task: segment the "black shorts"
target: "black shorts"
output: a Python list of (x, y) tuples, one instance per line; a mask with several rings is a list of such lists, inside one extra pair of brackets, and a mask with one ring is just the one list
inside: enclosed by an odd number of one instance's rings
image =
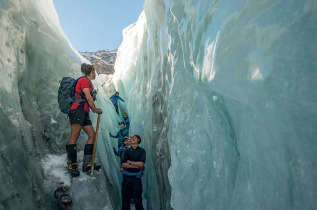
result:
[(68, 116), (69, 116), (70, 124), (79, 124), (83, 126), (92, 125), (92, 123), (89, 116), (89, 113), (82, 109), (73, 109), (75, 110), (70, 110)]

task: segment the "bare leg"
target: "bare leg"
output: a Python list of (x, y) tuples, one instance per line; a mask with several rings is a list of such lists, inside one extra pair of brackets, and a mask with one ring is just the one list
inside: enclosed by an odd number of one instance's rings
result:
[(95, 131), (92, 125), (87, 125), (89, 126), (84, 126), (83, 129), (88, 136), (88, 139), (86, 144), (94, 144), (95, 135)]
[(75, 144), (76, 144), (78, 138), (80, 134), (80, 132), (82, 128), (82, 126), (81, 125), (76, 123), (77, 124), (72, 124), (71, 127), (71, 134), (69, 140), (68, 145)]

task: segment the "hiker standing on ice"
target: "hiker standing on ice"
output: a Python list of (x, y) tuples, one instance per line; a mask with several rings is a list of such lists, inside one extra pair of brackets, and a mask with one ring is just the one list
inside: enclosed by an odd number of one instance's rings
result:
[(121, 100), (123, 102), (125, 101), (119, 96), (119, 92), (117, 92), (109, 98), (113, 104), (115, 108), (117, 114), (119, 115), (118, 102), (118, 100)]
[(124, 145), (123, 144), (124, 137), (128, 136), (128, 130), (126, 128), (124, 123), (121, 123), (120, 125), (120, 129), (117, 133), (116, 136), (112, 135), (110, 131), (109, 133), (110, 137), (114, 138), (118, 138), (118, 148), (119, 150), (120, 146)]
[(138, 134), (133, 136), (131, 148), (129, 148), (124, 152), (123, 157), (121, 162), (123, 169), (122, 175), (123, 174), (122, 190), (121, 195), (122, 193), (122, 210), (130, 210), (130, 204), (132, 197), (136, 205), (135, 206), (136, 210), (143, 210), (142, 197), (142, 186), (141, 177), (143, 176), (144, 166), (146, 158), (146, 151), (138, 145), (141, 143), (141, 138)]
[[(74, 102), (71, 106), (70, 110), (68, 114), (71, 126), (71, 133), (68, 144), (66, 148), (68, 160), (68, 170), (72, 176), (79, 176), (80, 173), (78, 169), (77, 160), (77, 150), (76, 143), (80, 134), (82, 128), (88, 136), (88, 139), (84, 148), (83, 168), (83, 172), (87, 172), (91, 169), (93, 149), (94, 147), (95, 131), (92, 125), (89, 115), (89, 106), (93, 113), (102, 114), (102, 110), (94, 105), (94, 100), (92, 94), (93, 86), (91, 80), (95, 79), (96, 75), (93, 65), (89, 65), (84, 63), (81, 66), (81, 71), (85, 76), (78, 79), (75, 88), (75, 101), (81, 101), (79, 102)], [(100, 165), (95, 165), (94, 168), (96, 170), (100, 169)]]

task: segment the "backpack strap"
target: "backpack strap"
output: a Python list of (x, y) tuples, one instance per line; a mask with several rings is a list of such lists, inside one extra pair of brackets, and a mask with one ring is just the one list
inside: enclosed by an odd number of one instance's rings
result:
[[(84, 94), (83, 91), (79, 92), (76, 92), (76, 87), (79, 80), (79, 79), (83, 78), (87, 78), (85, 79), (89, 80), (89, 86), (92, 87), (91, 85), (91, 81), (86, 77), (88, 76), (81, 76), (83, 77), (79, 77), (76, 81), (75, 84), (76, 82), (75, 87), (75, 93), (74, 97), (73, 102), (80, 102), (78, 103), (82, 102), (86, 102), (86, 99)], [(82, 98), (76, 98), (77, 95), (78, 97), (78, 95)]]
[[(79, 78), (74, 82), (76, 83), (75, 86), (75, 95), (73, 97), (73, 102), (79, 102), (79, 103), (83, 102), (87, 102), (89, 106), (90, 106), (86, 99), (85, 95), (83, 91), (79, 92), (76, 92), (76, 88), (78, 80), (82, 78), (86, 78), (89, 82), (88, 86), (92, 88), (92, 91), (91, 89), (90, 93), (93, 98), (95, 102), (96, 99), (95, 98), (96, 92), (94, 95), (94, 89), (92, 85), (92, 82), (86, 77), (88, 76), (83, 76)], [(76, 96), (78, 96), (79, 94), (80, 98), (76, 98)]]

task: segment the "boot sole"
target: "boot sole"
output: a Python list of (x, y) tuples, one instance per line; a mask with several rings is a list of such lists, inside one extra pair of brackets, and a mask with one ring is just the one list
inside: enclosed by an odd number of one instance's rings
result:
[(69, 171), (68, 170), (69, 175), (73, 178), (75, 177), (79, 177), (80, 176), (80, 172), (78, 170), (78, 174), (74, 174)]
[[(82, 169), (83, 173), (91, 172), (91, 167), (84, 169)], [(99, 171), (101, 168), (101, 166), (96, 166), (98, 167), (94, 167), (94, 171)]]

